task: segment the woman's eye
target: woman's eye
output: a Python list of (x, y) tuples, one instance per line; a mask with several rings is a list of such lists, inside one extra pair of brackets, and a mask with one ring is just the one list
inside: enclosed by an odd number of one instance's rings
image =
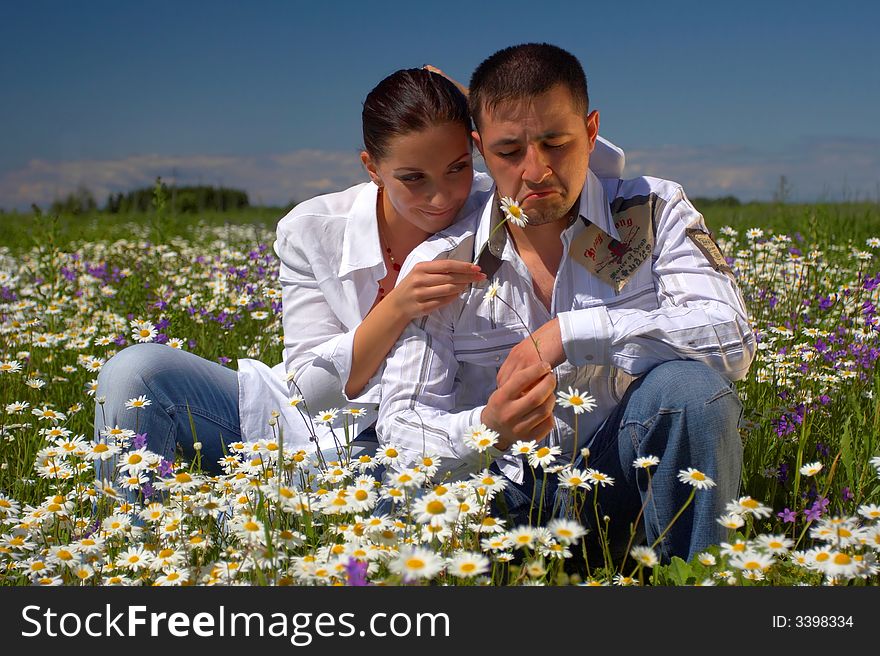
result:
[(456, 173), (464, 170), (468, 168), (468, 165), (465, 163), (461, 163), (451, 167), (450, 172), (452, 173)]
[(423, 176), (419, 174), (409, 175), (400, 177), (399, 180), (405, 183), (411, 183), (420, 182), (423, 178)]

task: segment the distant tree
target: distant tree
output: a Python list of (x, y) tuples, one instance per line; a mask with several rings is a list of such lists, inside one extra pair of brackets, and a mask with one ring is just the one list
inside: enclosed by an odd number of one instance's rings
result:
[(783, 205), (791, 199), (792, 187), (785, 175), (781, 175), (776, 188), (773, 193), (773, 201)]
[[(177, 213), (186, 214), (195, 214), (208, 210), (228, 211), (250, 207), (247, 193), (241, 190), (226, 188), (217, 188), (201, 185), (196, 186), (170, 187), (161, 182), (166, 196), (173, 198), (172, 210)], [(108, 199), (107, 210), (114, 213), (147, 212), (151, 210), (154, 193), (154, 187), (143, 187)]]
[(49, 212), (56, 215), (79, 215), (96, 211), (97, 205), (93, 193), (86, 187), (80, 184), (75, 191), (71, 192), (61, 199), (57, 199), (51, 204)]

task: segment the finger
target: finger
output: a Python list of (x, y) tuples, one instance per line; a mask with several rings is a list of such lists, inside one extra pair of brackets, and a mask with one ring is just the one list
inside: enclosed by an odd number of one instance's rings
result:
[(549, 364), (545, 362), (539, 362), (519, 369), (513, 373), (503, 388), (510, 399), (519, 399), (527, 389), (549, 374), (552, 370)]
[(480, 272), (480, 267), (469, 262), (447, 259), (442, 259), (419, 263), (416, 267), (423, 271), (434, 273), (457, 273), (462, 274)]

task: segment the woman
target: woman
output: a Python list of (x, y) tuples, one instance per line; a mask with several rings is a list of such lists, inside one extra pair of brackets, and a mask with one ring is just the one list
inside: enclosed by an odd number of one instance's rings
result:
[[(125, 349), (105, 364), (99, 376), (97, 395), (107, 400), (96, 408), (96, 440), (102, 426), (134, 427), (134, 418), (125, 401), (145, 394), (153, 405), (139, 410), (139, 431), (147, 434), (147, 448), (172, 461), (178, 444), (187, 458), (195, 457), (194, 442), (200, 442), (202, 467), (213, 472), (226, 444), (239, 440), (251, 441), (283, 434), (286, 448), (310, 448), (314, 441), (331, 455), (339, 444), (356, 439), (366, 445), (375, 439), (371, 427), (379, 397), (378, 381), (385, 358), (408, 322), (452, 301), (468, 285), (486, 278), (474, 264), (450, 260), (419, 263), (405, 279), (396, 280), (402, 263), (416, 245), (483, 206), (493, 190), (490, 177), (473, 171), (467, 100), (455, 83), (438, 73), (424, 69), (407, 69), (390, 74), (366, 96), (362, 116), (365, 148), (360, 157), (372, 181), (301, 203), (279, 222), (275, 250), (280, 259), (285, 361), (271, 368), (257, 360), (239, 359), (239, 373), (189, 353), (154, 344), (138, 345)], [(599, 142), (590, 163), (598, 175), (620, 175), (623, 154), (605, 142)], [(334, 411), (352, 407), (363, 414), (338, 414), (333, 421), (321, 422), (314, 417), (320, 411)]]

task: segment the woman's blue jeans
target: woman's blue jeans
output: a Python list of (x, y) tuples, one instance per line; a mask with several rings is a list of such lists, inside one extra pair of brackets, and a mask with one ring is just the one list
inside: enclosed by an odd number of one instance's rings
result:
[[(598, 494), (598, 518), (603, 529), (607, 515), (611, 550), (616, 562), (620, 561), (635, 524), (636, 536), (632, 544), (653, 544), (685, 504), (693, 488), (677, 479), (679, 471), (692, 467), (712, 478), (717, 485), (710, 489), (696, 490), (692, 501), (655, 548), (665, 562), (675, 555), (688, 560), (709, 546), (727, 539), (727, 530), (716, 521), (729, 501), (738, 497), (742, 466), (742, 444), (738, 429), (742, 408), (733, 383), (717, 372), (696, 361), (679, 360), (660, 364), (632, 383), (618, 406), (589, 444), (590, 453), (586, 463), (579, 457), (575, 466), (593, 468), (613, 478), (613, 486), (594, 486), (580, 514), (580, 521), (591, 528), (590, 538), (594, 545), (597, 538), (596, 513), (592, 504), (594, 494)], [(534, 498), (543, 502), (542, 519), (563, 514), (572, 500), (568, 491), (558, 487), (556, 474), (545, 477), (540, 469), (536, 471), (538, 493)], [(527, 523), (536, 482), (528, 465), (523, 485), (509, 483), (503, 497), (514, 523)], [(632, 467), (636, 457), (659, 456), (660, 464), (648, 470)], [(635, 523), (644, 505), (641, 521)], [(537, 506), (531, 520), (537, 518)]]
[[(95, 440), (100, 439), (100, 432), (105, 426), (129, 429), (146, 435), (146, 448), (174, 462), (177, 445), (181, 448), (185, 458), (190, 461), (195, 457), (194, 442), (201, 442), (201, 464), (204, 471), (220, 473), (218, 460), (224, 456), (224, 446), (241, 439), (238, 403), (238, 383), (235, 371), (185, 351), (154, 343), (145, 343), (127, 347), (108, 360), (99, 372), (96, 398), (105, 397), (104, 404), (96, 403), (95, 416)], [(126, 401), (143, 395), (151, 401), (151, 405), (137, 410), (125, 408)], [(105, 478), (113, 472), (101, 471)]]
[[(190, 461), (195, 457), (194, 442), (201, 442), (201, 466), (203, 471), (216, 474), (222, 471), (217, 461), (227, 454), (226, 446), (242, 439), (238, 404), (239, 392), (237, 373), (233, 370), (185, 351), (154, 343), (144, 343), (125, 348), (105, 363), (99, 374), (96, 398), (105, 397), (104, 404), (96, 404), (94, 430), (95, 439), (100, 441), (100, 432), (105, 426), (129, 429), (146, 435), (146, 448), (173, 462), (179, 446), (184, 457)], [(352, 452), (354, 458), (365, 453), (374, 454), (378, 445), (374, 430), (369, 428), (356, 437), (357, 443)], [(152, 405), (135, 410), (124, 407), (127, 401), (145, 395)], [(96, 472), (99, 478), (112, 479), (114, 461), (106, 461)], [(339, 459), (334, 449), (321, 452), (326, 461)]]

